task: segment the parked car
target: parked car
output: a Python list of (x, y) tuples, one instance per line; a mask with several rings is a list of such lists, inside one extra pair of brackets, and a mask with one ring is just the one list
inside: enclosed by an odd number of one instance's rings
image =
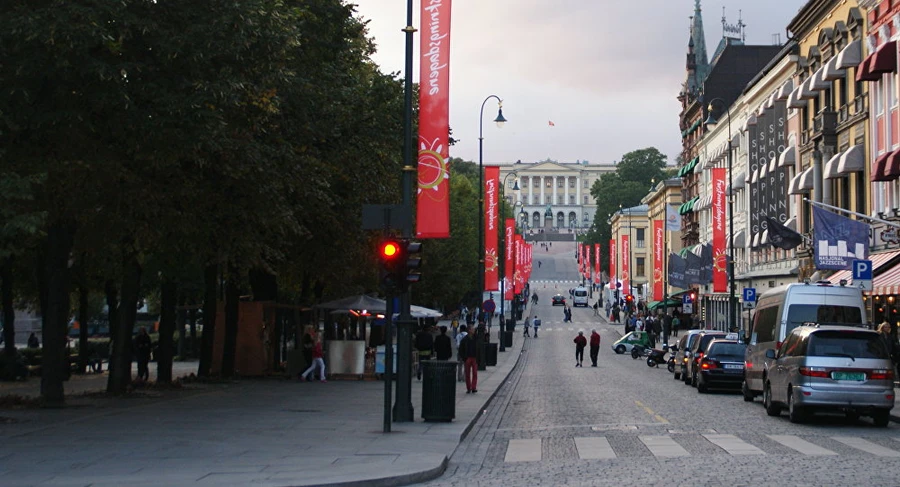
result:
[(826, 323), (863, 324), (866, 314), (861, 290), (857, 287), (840, 285), (836, 286), (826, 282), (812, 283), (795, 283), (777, 287), (767, 291), (760, 295), (754, 316), (745, 359), (745, 380), (742, 389), (745, 401), (752, 401), (754, 397), (763, 393), (764, 383), (772, 361), (765, 356), (768, 349), (778, 349), (791, 330), (806, 323)]
[(557, 294), (552, 297), (552, 304), (553, 306), (560, 305), (565, 305), (566, 301), (565, 297), (561, 294)]
[(642, 347), (649, 348), (650, 340), (647, 332), (639, 331), (635, 331), (627, 334), (612, 344), (611, 348), (618, 354), (623, 354), (632, 350), (636, 344)]
[(768, 349), (765, 356), (772, 361), (765, 379), (763, 401), (768, 415), (778, 416), (783, 408), (788, 409), (791, 423), (803, 422), (810, 414), (820, 410), (842, 411), (850, 418), (855, 419), (862, 415), (871, 416), (876, 426), (883, 427), (888, 426), (890, 409), (894, 406), (893, 365), (888, 352), (875, 331), (849, 326), (816, 326), (796, 327), (778, 350)]
[(744, 371), (744, 357), (746, 344), (736, 340), (713, 339), (709, 344), (704, 355), (699, 362), (697, 377), (697, 389), (699, 393), (704, 393), (713, 388), (740, 388), (743, 381)]
[(684, 380), (683, 377), (687, 377), (687, 364), (690, 354), (690, 349), (693, 344), (693, 342), (702, 330), (688, 330), (683, 332), (677, 345), (677, 351), (675, 355), (675, 363), (674, 380)]
[(714, 339), (721, 338), (725, 338), (737, 340), (738, 336), (736, 333), (729, 334), (722, 331), (716, 331), (702, 330), (694, 341), (690, 351), (689, 359), (687, 366), (688, 377), (685, 379), (685, 383), (695, 387), (697, 386), (699, 362), (705, 355), (707, 347)]

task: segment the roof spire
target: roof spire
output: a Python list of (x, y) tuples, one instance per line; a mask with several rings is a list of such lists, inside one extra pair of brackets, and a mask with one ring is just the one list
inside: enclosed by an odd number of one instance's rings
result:
[(702, 19), (700, 0), (695, 0), (695, 8), (694, 15), (690, 16), (690, 34), (686, 59), (687, 78), (684, 87), (685, 94), (690, 94), (697, 95), (710, 71)]

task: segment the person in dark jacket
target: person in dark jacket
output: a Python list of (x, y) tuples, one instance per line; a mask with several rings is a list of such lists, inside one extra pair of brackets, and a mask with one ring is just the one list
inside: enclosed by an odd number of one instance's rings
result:
[(440, 335), (434, 338), (434, 349), (437, 360), (449, 360), (452, 356), (452, 346), (450, 337), (446, 335), (447, 330), (447, 326), (440, 326)]
[(475, 336), (472, 334), (468, 334), (460, 340), (459, 349), (459, 356), (464, 362), (464, 370), (467, 393), (477, 393), (478, 368), (477, 365), (477, 350)]
[(149, 381), (149, 363), (151, 355), (152, 344), (151, 339), (145, 327), (140, 327), (137, 335), (134, 339), (133, 347), (137, 362), (138, 374), (138, 381)]
[(417, 379), (421, 381), (421, 376), (423, 368), (423, 361), (431, 358), (434, 346), (434, 339), (430, 327), (426, 326), (416, 334), (415, 341), (415, 347), (417, 350), (418, 356)]
[(40, 348), (40, 342), (38, 338), (34, 332), (32, 332), (29, 337), (27, 341), (28, 348)]
[(595, 329), (592, 329), (592, 333), (590, 339), (590, 358), (592, 362), (592, 367), (597, 367), (598, 356), (601, 340), (600, 336)]
[(576, 347), (576, 367), (582, 367), (583, 360), (584, 350), (587, 344), (587, 339), (585, 338), (582, 330), (579, 330), (577, 335), (574, 340)]

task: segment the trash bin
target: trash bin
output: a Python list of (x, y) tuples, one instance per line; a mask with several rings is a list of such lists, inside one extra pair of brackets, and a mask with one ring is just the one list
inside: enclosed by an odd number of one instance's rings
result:
[(503, 344), (505, 348), (514, 346), (513, 345), (513, 331), (504, 331), (502, 334), (502, 338)]
[(423, 376), (421, 418), (428, 422), (451, 422), (455, 417), (455, 406), (457, 365), (457, 361), (433, 360), (422, 361), (423, 367)]
[(498, 357), (498, 344), (493, 342), (485, 344), (485, 361), (487, 366), (496, 366)]

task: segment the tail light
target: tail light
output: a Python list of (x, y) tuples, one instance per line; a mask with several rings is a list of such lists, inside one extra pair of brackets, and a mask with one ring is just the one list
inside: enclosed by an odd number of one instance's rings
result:
[(717, 361), (706, 359), (708, 360), (702, 360), (700, 365), (701, 369), (706, 370), (708, 370), (717, 369), (719, 365)]
[(776, 342), (776, 350), (779, 350), (781, 348), (782, 344), (782, 343), (783, 342), (780, 341)]
[(753, 367), (753, 363), (751, 362), (745, 362), (745, 369), (751, 369)]
[(893, 370), (880, 369), (871, 371), (867, 374), (869, 379), (870, 380), (893, 380), (894, 376)]
[(802, 376), (812, 377), (819, 378), (830, 378), (830, 372), (828, 369), (821, 367), (800, 367), (799, 371)]

